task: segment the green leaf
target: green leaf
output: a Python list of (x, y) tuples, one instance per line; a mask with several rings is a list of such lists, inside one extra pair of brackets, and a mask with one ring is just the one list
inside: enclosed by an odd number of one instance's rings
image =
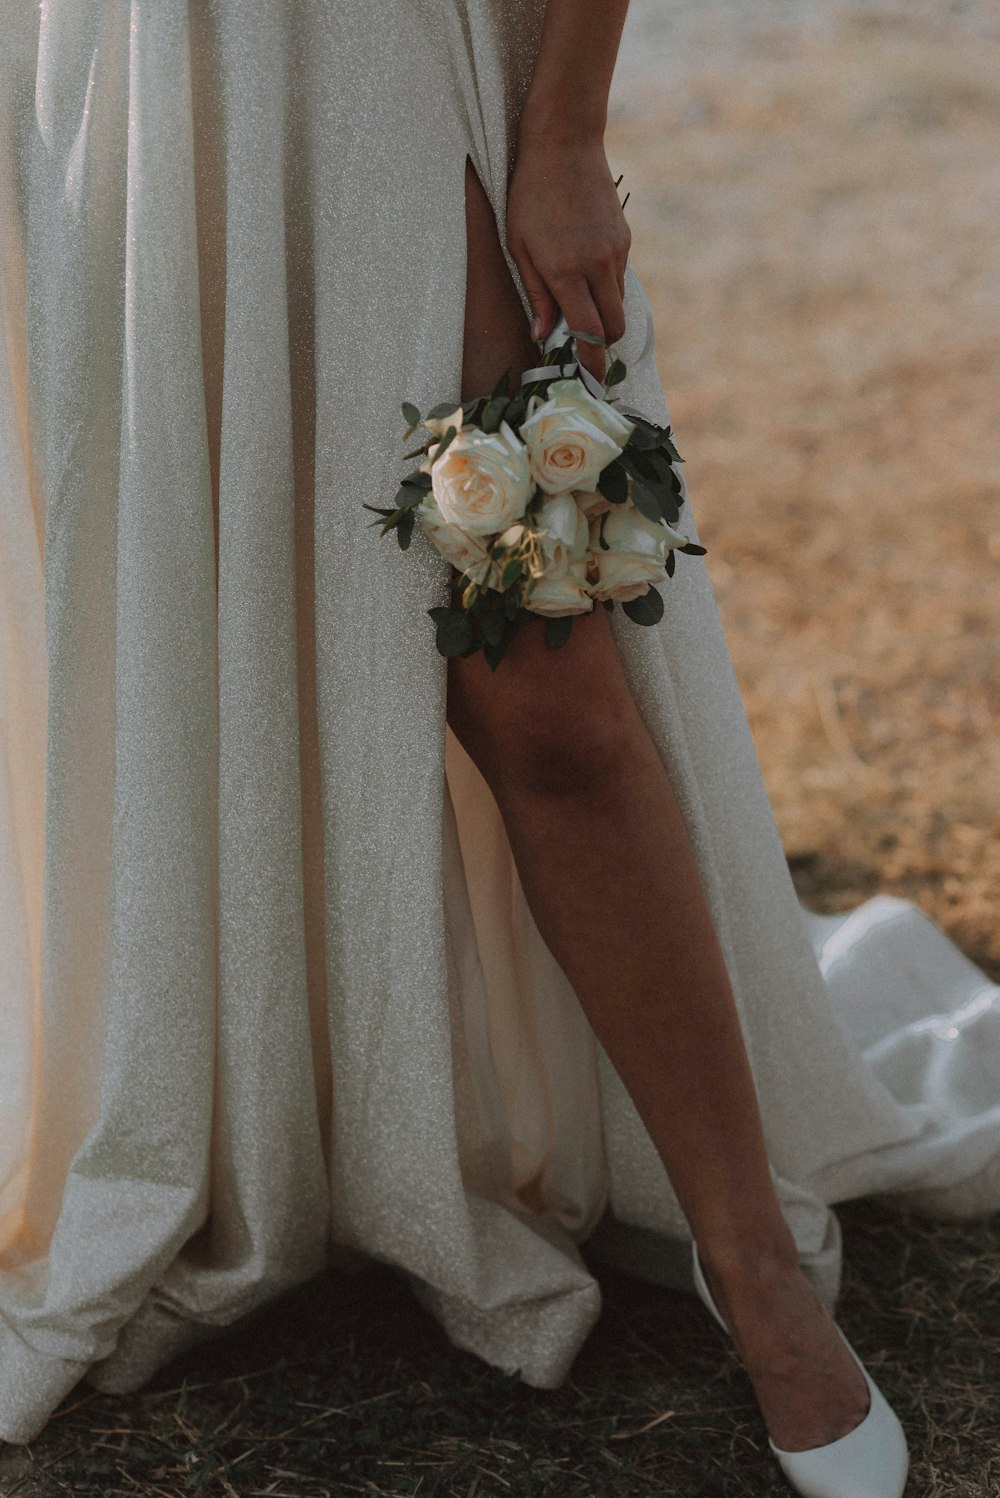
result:
[(428, 491), (425, 487), (405, 482), (399, 489), (395, 498), (396, 509), (405, 511), (414, 507), (422, 501)]
[(501, 594), (494, 590), (489, 590), (481, 596), (476, 616), (479, 629), (485, 641), (491, 644), (497, 643), (504, 635), (506, 623), (503, 598)]
[(457, 404), (455, 401), (446, 401), (437, 404), (428, 412), (428, 416), (435, 420), (440, 420), (450, 415), (456, 410)]
[(413, 470), (401, 480), (401, 487), (411, 487), (426, 491), (432, 487), (432, 481), (430, 473), (424, 472), (418, 468)]
[(650, 585), (646, 593), (634, 599), (622, 603), (623, 610), (630, 619), (641, 625), (653, 625), (661, 619), (663, 614), (663, 600), (656, 588)]
[(665, 522), (672, 527), (676, 526), (679, 519), (680, 506), (676, 498), (670, 494), (661, 490), (657, 493), (660, 515)]
[(657, 427), (636, 414), (628, 412), (622, 412), (634, 425), (634, 431), (630, 434), (626, 451), (631, 449), (644, 450), (660, 446), (663, 438), (663, 429)]
[(506, 395), (492, 397), (487, 403), (483, 411), (480, 424), (483, 431), (490, 433), (497, 431), (506, 413), (508, 402)]
[(620, 383), (625, 379), (627, 371), (626, 367), (622, 360), (616, 357), (612, 361), (609, 367), (604, 380), (605, 389), (608, 389)]
[(695, 555), (703, 555), (707, 554), (707, 548), (693, 542), (677, 548), (676, 549), (686, 554)]
[(492, 398), (495, 399), (502, 397), (506, 399), (508, 394), (509, 384), (509, 379), (512, 369), (508, 367), (498, 381), (492, 392)]
[(520, 576), (523, 569), (523, 563), (520, 558), (514, 557), (508, 561), (503, 571), (501, 578), (501, 586), (505, 592), (515, 580)]
[(410, 509), (401, 518), (396, 529), (397, 538), (401, 549), (405, 550), (409, 547), (415, 521), (415, 516)]
[(492, 671), (497, 669), (507, 648), (509, 642), (507, 638), (503, 638), (495, 643), (486, 642), (483, 646), (484, 658)]
[(545, 625), (545, 636), (548, 647), (559, 648), (567, 642), (570, 636), (573, 620), (573, 615), (547, 617)]
[[(394, 514), (397, 507), (391, 507), (387, 508), (381, 507), (377, 507), (362, 501), (363, 507), (383, 516), (388, 516)], [(378, 522), (372, 522), (373, 525)]]
[(434, 457), (435, 462), (441, 457), (450, 445), (457, 435), (457, 429), (453, 426), (449, 426), (446, 430), (436, 451)]
[(528, 395), (539, 388), (538, 386), (527, 387), (512, 398), (508, 404), (505, 418), (509, 425), (516, 431), (526, 414)]
[(438, 620), (436, 641), (439, 652), (446, 656), (456, 656), (462, 654), (473, 641), (473, 634), (471, 622), (464, 611), (448, 609), (445, 617)]
[(520, 593), (521, 589), (513, 588), (504, 595), (504, 609), (507, 619), (512, 621), (521, 609)]
[(628, 480), (627, 471), (620, 459), (615, 459), (601, 471), (597, 481), (597, 488), (600, 493), (611, 502), (617, 504), (624, 503), (628, 497)]
[(661, 448), (650, 449), (644, 453), (644, 457), (654, 470), (658, 481), (665, 484), (672, 485), (673, 481), (673, 472), (668, 455)]
[(453, 608), (446, 606), (439, 606), (428, 609), (427, 612), (436, 625), (441, 622), (441, 620), (455, 612)]
[(598, 532), (599, 546), (601, 549), (610, 550), (610, 545), (604, 540), (604, 524), (607, 512), (601, 518)]
[(647, 519), (659, 523), (661, 519), (661, 506), (659, 498), (654, 491), (639, 481), (633, 483), (632, 490), (632, 497), (636, 506)]
[(410, 402), (404, 401), (402, 404), (402, 413), (411, 430), (420, 425), (422, 419), (418, 408)]
[(668, 577), (673, 577), (676, 567), (675, 549), (669, 549), (665, 562), (665, 569)]
[(652, 483), (659, 483), (659, 475), (650, 454), (640, 449), (625, 448), (622, 459), (628, 469), (641, 478)]

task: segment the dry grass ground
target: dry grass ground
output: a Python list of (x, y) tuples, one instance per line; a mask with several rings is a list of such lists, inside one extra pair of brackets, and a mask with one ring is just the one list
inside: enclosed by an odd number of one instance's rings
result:
[(614, 134), (614, 166), (626, 171), (635, 260), (656, 311), (659, 364), (725, 624), (779, 825), (802, 892), (817, 908), (842, 909), (878, 887), (914, 899), (992, 973), (1000, 973), (1000, 508), (998, 203), (1000, 199), (998, 24), (991, 45), (952, 18), (889, 21), (868, 13), (799, 37), (778, 25), (748, 31), (721, 71), (696, 70), (672, 81), (659, 108), (623, 109)]
[[(818, 909), (842, 909), (880, 888), (913, 898), (977, 960), (999, 977), (1000, 804), (1000, 628), (997, 395), (1000, 305), (996, 252), (1000, 73), (978, 30), (917, 1), (907, 18), (857, 14), (802, 33), (745, 15), (740, 45), (712, 46), (719, 4), (694, 17), (686, 71), (613, 118), (612, 163), (625, 171), (637, 266), (655, 303), (660, 367), (762, 763), (800, 891)], [(307, 1498), (346, 1494), (465, 1498), (760, 1498), (782, 1494), (747, 1385), (734, 1358), (695, 1301), (600, 1270), (606, 1307), (565, 1388), (540, 1394), (451, 1348), (391, 1271), (308, 1286), (223, 1343), (187, 1356), (136, 1397), (114, 1400), (80, 1388), (34, 1446), (0, 1456), (0, 1494), (23, 1497), (205, 1494)], [(915, 1447), (911, 1498), (994, 1498), (1000, 1490), (1000, 1245), (995, 1224), (930, 1224), (867, 1202), (843, 1208), (847, 1263), (840, 1321), (900, 1412)]]

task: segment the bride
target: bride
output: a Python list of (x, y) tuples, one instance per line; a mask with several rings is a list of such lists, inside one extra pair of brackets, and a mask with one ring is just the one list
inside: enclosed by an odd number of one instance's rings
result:
[[(393, 0), (389, 6), (55, 1), (41, 8), (0, 0), (8, 55), (0, 66), (0, 712), (8, 753), (0, 804), (3, 1129), (0, 1133), (0, 1436), (29, 1441), (81, 1376), (110, 1392), (137, 1388), (172, 1356), (325, 1266), (360, 1253), (398, 1265), (454, 1341), (541, 1388), (561, 1383), (600, 1309), (579, 1245), (655, 1273), (695, 1289), (733, 1337), (781, 1466), (798, 1492), (831, 1498), (900, 1498), (908, 1461), (900, 1423), (832, 1320), (841, 1256), (833, 1201), (876, 1192), (966, 1216), (1000, 1204), (996, 992), (911, 905), (876, 899), (849, 918), (813, 918), (795, 899), (704, 568), (679, 568), (652, 628), (596, 607), (551, 651), (539, 617), (522, 625), (499, 668), (435, 653), (425, 610), (448, 599), (450, 569), (421, 536), (407, 557), (375, 539), (360, 501), (381, 503), (399, 478), (399, 402), (467, 398), (531, 367), (558, 318), (613, 345), (628, 367), (621, 407), (666, 423), (647, 298), (628, 260), (630, 235), (603, 149), (606, 104), (628, 0)], [(581, 343), (579, 362), (601, 380), (605, 348)]]

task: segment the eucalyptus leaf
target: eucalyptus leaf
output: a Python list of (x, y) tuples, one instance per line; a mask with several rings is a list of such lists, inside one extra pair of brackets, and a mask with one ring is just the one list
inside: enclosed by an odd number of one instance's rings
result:
[(506, 638), (502, 639), (495, 643), (486, 642), (483, 646), (484, 658), (492, 671), (497, 669), (503, 657), (509, 642)]
[(516, 430), (524, 419), (526, 414), (528, 394), (523, 390), (509, 401), (506, 412), (505, 419), (512, 428)]
[(672, 577), (675, 573), (676, 565), (675, 549), (671, 549), (667, 555), (665, 563), (665, 569), (668, 577)]
[(439, 652), (447, 656), (457, 656), (462, 654), (473, 641), (473, 632), (470, 620), (463, 611), (449, 609), (446, 617), (437, 621), (437, 636), (436, 641)]
[(483, 638), (493, 644), (502, 637), (505, 629), (506, 621), (503, 598), (499, 592), (491, 589), (482, 594), (476, 613), (476, 621)]
[(690, 555), (703, 555), (707, 554), (707, 548), (692, 542), (676, 549)]
[(504, 394), (491, 398), (486, 404), (481, 417), (480, 424), (483, 431), (489, 433), (497, 431), (506, 413), (508, 400)]
[(625, 379), (627, 371), (626, 367), (622, 360), (616, 357), (612, 361), (606, 374), (604, 383), (607, 390), (620, 383)]
[(424, 487), (409, 483), (405, 483), (399, 487), (396, 497), (396, 509), (403, 511), (408, 510), (421, 503), (427, 491)]
[(650, 585), (646, 593), (636, 598), (622, 603), (623, 610), (630, 619), (641, 625), (653, 625), (661, 619), (663, 614), (663, 600), (656, 588)]
[(523, 563), (520, 558), (514, 557), (508, 561), (502, 573), (501, 580), (502, 589), (506, 591), (515, 580), (520, 576), (523, 569)]
[(457, 403), (453, 401), (446, 401), (437, 404), (428, 412), (428, 416), (432, 419), (439, 420), (451, 415), (456, 409)]
[(498, 381), (492, 392), (492, 398), (495, 399), (502, 397), (506, 398), (508, 394), (511, 369), (509, 366)]
[(449, 426), (446, 430), (436, 451), (434, 457), (435, 463), (441, 457), (450, 445), (457, 435), (457, 429), (453, 426)]
[(421, 424), (421, 415), (419, 410), (415, 405), (405, 400), (402, 404), (402, 413), (411, 430)]
[(401, 549), (405, 550), (410, 546), (415, 519), (414, 513), (410, 509), (401, 518), (396, 529), (397, 538)]
[(432, 487), (431, 475), (417, 468), (413, 470), (401, 480), (401, 487), (411, 487), (426, 491)]

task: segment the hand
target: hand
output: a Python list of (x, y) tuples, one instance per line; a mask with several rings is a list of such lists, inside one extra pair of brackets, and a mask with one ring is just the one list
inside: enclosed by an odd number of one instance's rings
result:
[[(625, 334), (624, 273), (632, 239), (600, 137), (560, 138), (534, 134), (520, 139), (508, 190), (506, 224), (508, 246), (527, 292), (533, 316), (541, 321), (532, 336), (544, 340), (556, 324), (561, 309), (571, 330), (596, 333), (612, 345)], [(606, 368), (604, 347), (579, 342), (579, 361), (602, 383)]]

